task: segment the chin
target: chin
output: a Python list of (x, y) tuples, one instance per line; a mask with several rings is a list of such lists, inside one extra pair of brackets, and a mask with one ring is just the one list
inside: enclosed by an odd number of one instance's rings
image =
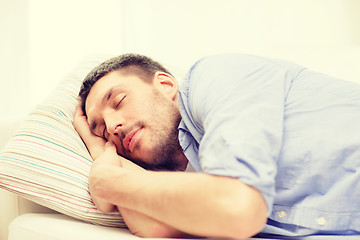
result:
[[(131, 161), (140, 166), (148, 170), (158, 170), (175, 171), (179, 168), (179, 164), (176, 160), (176, 150), (173, 145), (163, 145), (158, 147), (142, 149), (140, 145), (135, 146), (133, 158), (130, 158)], [(170, 149), (169, 146), (173, 146)]]

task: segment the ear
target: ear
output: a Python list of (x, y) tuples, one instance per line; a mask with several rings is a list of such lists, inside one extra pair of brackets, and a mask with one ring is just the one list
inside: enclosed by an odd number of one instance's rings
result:
[(154, 81), (155, 85), (159, 88), (159, 90), (171, 99), (174, 100), (176, 100), (178, 92), (178, 84), (175, 78), (169, 74), (168, 73), (160, 72), (156, 72), (154, 75)]

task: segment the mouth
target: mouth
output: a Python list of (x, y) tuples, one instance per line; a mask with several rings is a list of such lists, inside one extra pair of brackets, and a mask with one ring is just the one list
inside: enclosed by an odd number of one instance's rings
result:
[(135, 145), (139, 139), (140, 138), (140, 134), (142, 130), (142, 128), (137, 128), (139, 129), (135, 129), (135, 130), (128, 133), (123, 140), (123, 145), (125, 149), (131, 152), (133, 151)]

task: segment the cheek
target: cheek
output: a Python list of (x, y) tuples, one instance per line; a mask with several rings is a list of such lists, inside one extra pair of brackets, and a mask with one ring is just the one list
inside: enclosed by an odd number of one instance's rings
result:
[(138, 120), (143, 116), (146, 109), (146, 107), (142, 105), (144, 105), (144, 103), (141, 103), (137, 104), (129, 104), (121, 108), (121, 116), (128, 121), (133, 122)]

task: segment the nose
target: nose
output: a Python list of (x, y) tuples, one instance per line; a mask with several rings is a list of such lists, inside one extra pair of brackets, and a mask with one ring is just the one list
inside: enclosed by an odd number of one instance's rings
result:
[(116, 136), (120, 135), (122, 127), (123, 127), (124, 120), (118, 116), (109, 115), (106, 117), (104, 117), (105, 124), (106, 128), (106, 132), (111, 136)]
[(111, 135), (118, 136), (120, 134), (122, 126), (121, 124), (115, 125), (117, 124), (112, 124), (114, 125), (108, 126), (110, 127), (106, 129), (108, 129), (108, 133)]

